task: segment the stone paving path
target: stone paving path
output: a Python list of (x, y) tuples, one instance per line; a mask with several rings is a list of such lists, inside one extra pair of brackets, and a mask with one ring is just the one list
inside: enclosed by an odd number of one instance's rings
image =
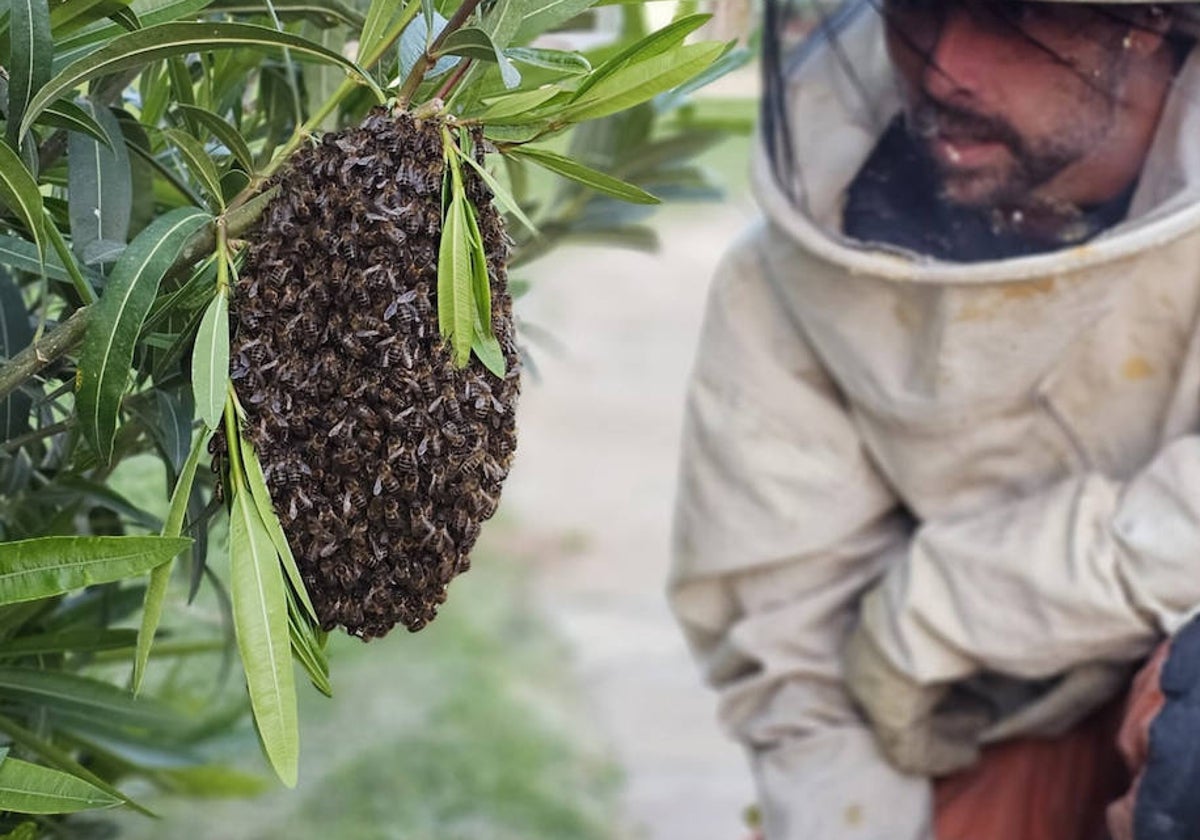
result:
[(505, 492), (505, 513), (515, 519), (525, 537), (558, 548), (539, 552), (538, 588), (545, 607), (572, 647), (578, 678), (599, 728), (625, 772), (625, 823), (613, 836), (643, 840), (738, 840), (746, 835), (740, 814), (754, 796), (742, 752), (715, 726), (713, 694), (703, 687), (663, 598), (684, 386), (696, 344), (706, 289), (719, 255), (753, 212), (743, 202), (672, 209), (659, 227), (664, 247), (659, 255), (581, 248), (567, 250), (521, 274), (533, 280), (533, 290), (517, 304), (522, 319), (552, 328), (562, 347), (535, 351), (542, 382), (527, 381), (521, 404), (521, 449)]

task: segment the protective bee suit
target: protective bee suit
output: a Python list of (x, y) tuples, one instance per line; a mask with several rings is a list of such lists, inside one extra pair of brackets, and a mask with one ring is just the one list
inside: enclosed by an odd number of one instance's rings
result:
[[(1195, 49), (1181, 67), (1123, 221), (1082, 245), (1031, 256), (963, 264), (857, 242), (840, 231), (847, 189), (900, 105), (876, 10), (864, 2), (831, 23), (788, 70), (786, 90), (795, 181), (782, 184), (767, 153), (754, 162), (754, 184), (765, 218), (742, 237), (717, 272), (690, 387), (677, 506), (670, 600), (708, 682), (720, 691), (722, 721), (750, 753), (768, 840), (929, 840), (935, 836), (933, 777), (969, 765), (980, 749), (1031, 736), (1060, 735), (1126, 691), (1131, 676), (1160, 643), (1183, 629), (1200, 601), (1200, 57)], [(880, 747), (893, 711), (899, 738), (918, 716), (936, 729), (897, 749), (912, 759), (903, 770)], [(1172, 831), (1151, 805), (1139, 806), (1138, 840), (1190, 837)], [(941, 715), (906, 710), (905, 685), (919, 692), (935, 686)], [(1177, 662), (1170, 696), (1191, 692), (1190, 672)], [(878, 683), (870, 723), (860, 704)], [(1035, 838), (1017, 827), (1010, 840)]]

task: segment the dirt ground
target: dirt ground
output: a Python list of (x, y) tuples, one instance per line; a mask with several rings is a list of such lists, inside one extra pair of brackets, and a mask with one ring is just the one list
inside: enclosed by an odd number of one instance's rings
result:
[(533, 281), (533, 290), (517, 304), (522, 320), (554, 329), (560, 349), (535, 348), (541, 381), (528, 377), (522, 399), (520, 451), (505, 493), (505, 513), (517, 522), (524, 538), (537, 544), (539, 591), (545, 607), (573, 649), (577, 674), (596, 724), (626, 775), (623, 807), (626, 823), (615, 836), (653, 840), (736, 840), (746, 835), (741, 813), (754, 797), (742, 752), (716, 727), (713, 694), (703, 687), (664, 601), (670, 522), (685, 382), (696, 345), (706, 290), (721, 251), (754, 213), (744, 197), (722, 205), (698, 205), (665, 212), (659, 227), (664, 248), (656, 255), (597, 249), (568, 249), (522, 273)]

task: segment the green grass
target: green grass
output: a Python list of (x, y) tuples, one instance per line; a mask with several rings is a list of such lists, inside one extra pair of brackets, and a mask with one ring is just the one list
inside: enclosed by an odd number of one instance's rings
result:
[[(335, 699), (326, 699), (301, 683), (301, 782), (295, 791), (275, 785), (255, 799), (204, 801), (129, 791), (165, 818), (161, 822), (119, 813), (120, 836), (131, 840), (209, 838), (250, 840), (351, 838), (355, 840), (608, 840), (616, 836), (616, 799), (620, 777), (587, 723), (568, 674), (566, 652), (532, 607), (527, 571), (483, 550), (475, 557), (475, 568), (452, 585), (450, 598), (437, 621), (415, 636), (401, 630), (368, 645), (339, 635), (330, 642)], [(212, 756), (240, 770), (269, 775), (247, 720), (234, 733), (210, 745)], [(223, 548), (215, 544), (211, 563), (223, 563)]]

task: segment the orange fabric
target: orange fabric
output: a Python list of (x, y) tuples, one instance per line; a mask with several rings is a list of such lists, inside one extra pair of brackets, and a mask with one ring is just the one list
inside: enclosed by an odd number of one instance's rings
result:
[(1111, 805), (1108, 810), (1108, 825), (1113, 840), (1133, 840), (1133, 807), (1136, 796), (1140, 768), (1144, 766), (1148, 755), (1150, 726), (1164, 704), (1164, 697), (1160, 688), (1161, 672), (1169, 651), (1169, 643), (1164, 643), (1138, 674), (1133, 683), (1125, 716), (1118, 734), (1117, 745), (1127, 767), (1134, 776), (1134, 783), (1122, 798)]
[(1066, 735), (1053, 739), (1019, 739), (986, 748), (976, 766), (935, 783), (936, 840), (1095, 840), (1103, 836), (1105, 806), (1121, 793), (1127, 778), (1113, 742), (1117, 723), (1116, 710), (1110, 708), (1097, 713)]
[(1168, 646), (1165, 642), (1135, 678), (1127, 699), (1099, 711), (1066, 735), (1052, 739), (1019, 739), (984, 749), (980, 761), (972, 768), (938, 781), (935, 786), (936, 839), (944, 840), (1132, 840), (1132, 817), (1137, 777), (1146, 760), (1150, 724), (1164, 703), (1158, 684)]

